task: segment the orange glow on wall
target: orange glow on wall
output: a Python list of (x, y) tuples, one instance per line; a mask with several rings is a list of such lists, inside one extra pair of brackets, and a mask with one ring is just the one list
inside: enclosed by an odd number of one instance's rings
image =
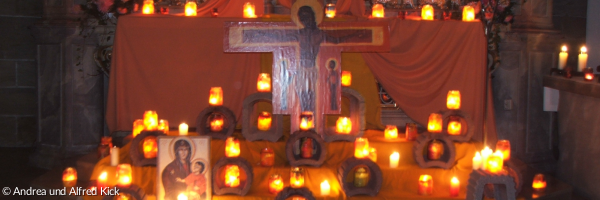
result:
[(232, 137), (228, 137), (226, 141), (226, 146), (225, 153), (226, 157), (238, 157), (240, 154), (240, 145), (239, 140), (236, 139)]
[(223, 91), (221, 87), (213, 87), (210, 89), (209, 104), (212, 106), (221, 106), (223, 103)]
[(349, 71), (342, 71), (341, 85), (344, 86), (348, 87), (351, 86), (352, 76), (351, 72)]
[(257, 88), (258, 92), (271, 92), (271, 79), (269, 74), (267, 73), (262, 73), (260, 74), (259, 74), (257, 82)]
[(437, 113), (431, 113), (429, 117), (428, 126), (428, 132), (435, 133), (440, 133), (442, 130), (442, 123), (443, 123), (442, 119), (442, 115)]

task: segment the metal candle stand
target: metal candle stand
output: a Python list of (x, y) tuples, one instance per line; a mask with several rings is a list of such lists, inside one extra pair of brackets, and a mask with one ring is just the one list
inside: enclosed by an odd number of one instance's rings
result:
[[(311, 130), (307, 131), (301, 131), (301, 130), (293, 133), (290, 137), (286, 143), (286, 155), (291, 166), (296, 166), (307, 165), (316, 167), (320, 167), (324, 162), (327, 154), (327, 150), (325, 146), (325, 143), (321, 136), (315, 132)], [(305, 137), (313, 139), (314, 143), (316, 146), (316, 154), (313, 155), (312, 158), (302, 158), (301, 156), (294, 153), (294, 144), (302, 138), (306, 138)]]
[[(342, 187), (347, 197), (358, 195), (363, 195), (376, 196), (379, 192), (382, 186), (383, 179), (382, 172), (378, 165), (372, 161), (368, 158), (360, 159), (354, 158), (356, 157), (352, 157), (347, 159), (342, 163), (338, 169), (338, 180)], [(359, 166), (366, 166), (370, 174), (368, 184), (364, 187), (355, 187), (353, 183), (346, 181), (349, 175), (353, 174), (353, 170)]]
[(145, 138), (149, 136), (154, 136), (156, 137), (161, 136), (165, 136), (164, 132), (162, 131), (143, 131), (139, 134), (132, 140), (131, 145), (129, 150), (129, 154), (132, 161), (133, 166), (156, 166), (157, 162), (157, 158), (156, 157), (152, 158), (145, 158), (144, 156), (144, 152), (140, 150), (142, 150), (142, 143)]
[(364, 97), (357, 91), (343, 86), (342, 91), (342, 96), (348, 99), (350, 103), (349, 108), (349, 118), (352, 123), (352, 131), (348, 134), (340, 134), (335, 132), (335, 127), (326, 127), (326, 117), (322, 117), (323, 130), (323, 134), (324, 140), (328, 142), (337, 141), (349, 141), (353, 142), (357, 137), (361, 137), (364, 133), (366, 125), (365, 114), (366, 110), (365, 101)]
[[(253, 169), (251, 165), (243, 158), (237, 157), (233, 158), (223, 157), (217, 161), (213, 168), (212, 178), (213, 188), (214, 194), (219, 195), (229, 194), (233, 194), (241, 196), (245, 196), (249, 191), (251, 187), (253, 180)], [(245, 181), (240, 181), (240, 185), (236, 187), (226, 187), (223, 181), (220, 176), (219, 169), (223, 168), (227, 165), (236, 165), (242, 170), (243, 170), (247, 177)]]
[[(201, 111), (197, 118), (196, 122), (197, 126), (196, 128), (199, 135), (205, 135), (210, 136), (217, 139), (225, 140), (233, 134), (236, 124), (235, 118), (236, 119), (235, 115), (229, 108), (222, 106), (211, 106)], [(207, 121), (212, 113), (221, 113), (224, 118), (224, 126), (222, 131), (216, 132), (212, 132), (207, 126)]]
[(283, 115), (275, 114), (272, 115), (272, 120), (271, 127), (268, 131), (264, 131), (258, 130), (256, 124), (252, 125), (252, 121), (251, 117), (254, 112), (254, 105), (261, 101), (272, 102), (272, 93), (255, 93), (250, 95), (243, 101), (242, 116), (242, 134), (247, 141), (266, 140), (272, 142), (278, 141), (283, 135)]

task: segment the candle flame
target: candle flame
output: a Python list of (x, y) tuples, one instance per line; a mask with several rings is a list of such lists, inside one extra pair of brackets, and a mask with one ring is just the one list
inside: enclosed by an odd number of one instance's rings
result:
[(107, 172), (102, 172), (99, 177), (98, 179), (106, 180), (107, 178)]
[(563, 45), (561, 49), (564, 53), (565, 52), (567, 51), (567, 46), (565, 45)]
[(451, 180), (451, 183), (456, 184), (458, 184), (460, 181), (455, 177), (454, 176)]
[(581, 53), (583, 54), (587, 53), (587, 49), (584, 45), (582, 48), (581, 46)]

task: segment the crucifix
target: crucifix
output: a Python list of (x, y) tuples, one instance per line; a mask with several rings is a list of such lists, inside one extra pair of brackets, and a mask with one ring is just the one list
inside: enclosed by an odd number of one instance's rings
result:
[(315, 0), (297, 0), (291, 8), (291, 18), (293, 22), (227, 22), (225, 25), (224, 52), (273, 52), (273, 67), (272, 71), (273, 83), (273, 114), (291, 114), (291, 133), (299, 129), (299, 116), (301, 112), (309, 111), (314, 113), (315, 123), (315, 128), (319, 133), (325, 127), (320, 122), (324, 114), (340, 114), (341, 110), (341, 52), (382, 52), (389, 51), (389, 33), (387, 21), (365, 22), (338, 22), (320, 23), (323, 18), (323, 6)]

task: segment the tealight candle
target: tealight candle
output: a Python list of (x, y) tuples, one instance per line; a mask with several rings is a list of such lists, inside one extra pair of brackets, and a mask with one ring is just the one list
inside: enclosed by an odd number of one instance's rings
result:
[(327, 4), (325, 8), (325, 14), (327, 18), (334, 18), (336, 14), (335, 4)]
[(352, 123), (349, 118), (345, 117), (339, 117), (336, 123), (336, 132), (342, 134), (348, 134), (351, 132), (352, 128)]
[(219, 132), (223, 130), (224, 120), (223, 116), (219, 114), (214, 114), (210, 116), (212, 117), (208, 117), (211, 119), (210, 122), (210, 131), (213, 132)]
[(588, 55), (587, 54), (587, 49), (584, 45), (582, 48), (581, 46), (581, 52), (578, 57), (578, 72), (584, 72), (582, 71), (586, 68), (587, 64)]
[(321, 194), (322, 196), (326, 196), (330, 195), (330, 185), (326, 179), (325, 181), (321, 182), (320, 187)]
[(451, 135), (460, 135), (462, 132), (462, 124), (459, 116), (450, 116), (449, 119), (447, 129), (448, 134)]
[(460, 189), (460, 181), (455, 177), (454, 176), (451, 180), (450, 191), (450, 196), (453, 197), (457, 197), (459, 193)]
[(502, 152), (504, 161), (510, 160), (510, 156), (511, 150), (510, 142), (507, 140), (499, 140), (496, 145), (496, 150)]
[(369, 179), (369, 175), (365, 167), (359, 167), (355, 172), (354, 176), (354, 180), (353, 182), (355, 187), (365, 187), (368, 183)]
[(341, 85), (347, 87), (351, 86), (352, 76), (351, 72), (349, 71), (342, 71)]
[(273, 174), (269, 179), (269, 192), (272, 194), (276, 194), (282, 190), (283, 190), (283, 186), (284, 186), (282, 177), (278, 174)]
[(386, 125), (386, 128), (384, 132), (385, 136), (385, 139), (397, 139), (398, 137), (398, 131), (396, 126), (394, 125)]
[(181, 123), (179, 126), (179, 135), (188, 135), (189, 126), (185, 123)]
[(168, 134), (169, 130), (169, 124), (167, 120), (165, 120), (161, 119), (160, 121), (159, 119), (159, 124), (157, 128), (157, 130), (161, 131), (166, 134)]
[(474, 21), (475, 18), (474, 9), (472, 6), (464, 6), (463, 11), (463, 16), (462, 21)]
[(244, 5), (243, 17), (246, 18), (256, 18), (257, 16), (255, 14), (255, 6), (254, 4), (250, 2), (246, 2)]
[(422, 12), (421, 14), (422, 20), (433, 20), (434, 18), (434, 8), (430, 5), (424, 5), (422, 8)]
[(228, 187), (235, 187), (239, 186), (240, 182), (239, 176), (240, 176), (239, 166), (235, 165), (226, 165), (225, 172), (225, 186)]
[(428, 148), (428, 159), (431, 160), (437, 160), (441, 158), (441, 157), (444, 153), (444, 146), (442, 142), (438, 142), (440, 141), (434, 139), (429, 145)]
[(271, 79), (269, 74), (267, 73), (260, 73), (257, 82), (257, 88), (258, 92), (271, 92)]
[(96, 185), (97, 185), (97, 187), (101, 189), (102, 188), (107, 187), (107, 172), (103, 171), (98, 177)]
[(144, 130), (151, 130), (149, 131), (157, 130), (158, 128), (158, 119), (156, 111), (148, 110), (149, 111), (145, 111), (143, 121), (144, 126), (145, 126)]
[(115, 146), (112, 148), (111, 149), (110, 156), (110, 160), (111, 166), (117, 166), (119, 163), (119, 148)]
[(142, 13), (145, 14), (154, 14), (154, 4), (153, 0), (145, 0), (143, 3), (142, 9)]
[(236, 139), (232, 137), (228, 137), (226, 140), (225, 156), (228, 157), (238, 157), (240, 154), (240, 145), (239, 140)]
[(546, 187), (547, 184), (545, 178), (543, 174), (536, 174), (534, 177), (532, 184), (532, 187), (534, 191), (539, 192), (543, 191)]
[(258, 119), (257, 126), (258, 130), (264, 131), (268, 131), (270, 129), (272, 120), (271, 115), (270, 113), (266, 112), (261, 112), (258, 117)]
[(63, 172), (62, 181), (63, 179), (63, 185), (66, 187), (74, 187), (77, 183), (77, 172), (74, 168), (70, 167), (67, 167)]
[(490, 172), (491, 173), (498, 173), (502, 171), (503, 167), (503, 157), (501, 152), (500, 151), (496, 151), (496, 152), (490, 155), (487, 160), (485, 164), (486, 164), (486, 171)]
[(269, 167), (274, 165), (274, 153), (273, 149), (267, 148), (265, 148), (261, 150), (261, 160), (260, 162), (261, 166), (265, 167)]
[(429, 117), (428, 126), (428, 131), (432, 133), (440, 133), (442, 130), (442, 115), (437, 113), (431, 113)]
[(213, 87), (210, 89), (209, 104), (212, 106), (221, 106), (223, 103), (223, 92), (221, 87)]
[(298, 167), (292, 167), (290, 174), (290, 186), (293, 188), (300, 188), (304, 186), (304, 171), (302, 168)]
[(313, 112), (309, 111), (305, 111), (301, 113), (300, 118), (300, 126), (299, 128), (304, 131), (306, 131), (314, 128), (314, 122), (313, 124), (314, 119), (313, 116)]
[(456, 90), (450, 90), (447, 95), (447, 108), (451, 110), (456, 110), (460, 109), (461, 103), (461, 98), (460, 91)]
[(188, 196), (184, 193), (180, 193), (177, 197), (177, 200), (188, 200)]
[(144, 120), (140, 119), (138, 119), (134, 121), (133, 126), (132, 135), (134, 138), (139, 134), (145, 129)]
[(421, 195), (431, 195), (432, 193), (433, 185), (433, 181), (431, 176), (429, 175), (421, 175), (419, 179), (419, 184), (418, 193)]
[(584, 80), (588, 81), (592, 81), (594, 78), (594, 76), (593, 69), (588, 67), (583, 70), (584, 76)]
[(566, 66), (568, 56), (567, 47), (566, 45), (563, 45), (559, 54), (559, 58), (558, 67), (559, 70), (563, 70)]
[(132, 169), (130, 164), (119, 164), (117, 167), (117, 185), (120, 187), (127, 188), (131, 185), (132, 179)]
[(390, 168), (397, 168), (399, 164), (400, 154), (397, 152), (395, 152), (390, 155), (390, 165), (389, 163)]
[(197, 16), (197, 5), (195, 1), (196, 0), (188, 0), (186, 4), (185, 5), (185, 16)]
[(369, 145), (368, 140), (367, 138), (357, 137), (355, 140), (355, 158), (359, 159), (363, 158), (367, 158), (369, 154)]
[(144, 138), (142, 145), (144, 158), (149, 159), (158, 157), (157, 156), (157, 141), (155, 136), (148, 136)]
[(374, 4), (372, 7), (372, 17), (375, 18), (383, 18), (384, 16), (384, 8), (382, 4)]

